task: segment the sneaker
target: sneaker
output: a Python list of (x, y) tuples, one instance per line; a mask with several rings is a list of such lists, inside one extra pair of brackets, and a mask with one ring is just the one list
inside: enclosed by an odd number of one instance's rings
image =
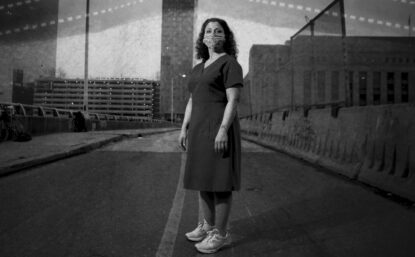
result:
[(214, 227), (209, 226), (205, 220), (204, 223), (200, 222), (196, 228), (192, 231), (185, 234), (188, 240), (196, 242), (198, 242), (202, 240), (207, 236), (209, 231)]
[(202, 242), (195, 244), (196, 249), (200, 252), (209, 254), (214, 253), (221, 249), (223, 247), (230, 244), (230, 234), (228, 233), (224, 236), (220, 235), (218, 230), (216, 229), (212, 229), (214, 230), (209, 231), (207, 236), (206, 237)]

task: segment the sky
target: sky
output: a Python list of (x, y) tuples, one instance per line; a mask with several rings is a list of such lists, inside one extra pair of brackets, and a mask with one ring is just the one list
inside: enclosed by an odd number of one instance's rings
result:
[[(90, 20), (89, 77), (129, 77), (151, 79), (158, 79), (160, 68), (161, 28), (161, 14), (162, 0), (90, 0)], [(199, 0), (196, 10), (196, 28), (200, 28), (203, 21), (210, 17), (219, 17), (226, 20), (234, 32), (239, 50), (238, 60), (241, 64), (245, 75), (248, 71), (249, 50), (253, 44), (283, 44), (306, 23), (306, 20), (311, 19), (329, 4), (332, 0), (286, 0), (282, 1), (262, 0)], [(68, 78), (83, 77), (84, 65), (85, 0), (0, 0), (0, 41), (6, 37), (18, 36), (22, 37), (31, 30), (37, 35), (42, 35), (42, 31), (51, 26), (57, 26), (56, 69), (64, 72)], [(415, 35), (415, 0), (345, 0), (346, 27), (347, 36), (402, 36)], [(335, 12), (330, 12), (326, 20), (340, 20)], [(52, 2), (55, 4), (59, 14), (57, 18), (53, 18)], [(22, 15), (21, 9), (26, 11)]]

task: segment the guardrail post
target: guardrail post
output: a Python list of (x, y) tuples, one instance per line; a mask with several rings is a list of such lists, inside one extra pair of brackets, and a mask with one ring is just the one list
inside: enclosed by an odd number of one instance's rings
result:
[(26, 117), (27, 116), (26, 111), (23, 105), (21, 104), (19, 104), (19, 107), (23, 116)]
[(42, 106), (40, 106), (38, 107), (39, 115), (39, 116), (44, 117), (46, 116), (46, 114)]
[(53, 116), (56, 117), (60, 117), (59, 111), (55, 108), (56, 109), (52, 109)]

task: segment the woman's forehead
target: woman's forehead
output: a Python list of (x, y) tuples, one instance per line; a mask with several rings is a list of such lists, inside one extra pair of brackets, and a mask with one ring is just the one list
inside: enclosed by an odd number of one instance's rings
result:
[(223, 28), (220, 24), (219, 22), (213, 21), (211, 22), (210, 22), (206, 25), (206, 29), (211, 28), (209, 29), (213, 29), (218, 28), (223, 29)]

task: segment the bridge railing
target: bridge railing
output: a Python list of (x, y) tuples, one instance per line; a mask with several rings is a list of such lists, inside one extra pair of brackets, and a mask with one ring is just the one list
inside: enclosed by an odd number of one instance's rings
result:
[[(77, 110), (67, 110), (55, 108), (16, 103), (0, 102), (1, 109), (6, 109), (13, 117), (14, 122), (21, 124), (25, 131), (33, 135), (38, 135), (51, 133), (64, 132), (84, 131), (105, 130), (130, 129), (165, 127), (175, 126), (175, 124), (162, 120), (145, 117), (126, 116), (109, 114), (88, 112)], [(79, 118), (81, 121), (82, 129), (76, 128), (79, 124)], [(78, 118), (78, 123), (76, 122)]]
[(101, 113), (88, 112), (77, 110), (70, 110), (47, 107), (34, 105), (30, 105), (17, 103), (4, 102), (0, 102), (0, 107), (5, 107), (10, 109), (13, 113), (15, 115), (26, 117), (26, 116), (43, 117), (71, 118), (74, 118), (74, 113), (81, 112), (87, 114), (91, 119), (98, 120), (109, 120), (132, 121), (137, 121), (148, 122), (161, 123), (166, 122), (163, 120), (150, 118), (148, 117), (126, 116)]

